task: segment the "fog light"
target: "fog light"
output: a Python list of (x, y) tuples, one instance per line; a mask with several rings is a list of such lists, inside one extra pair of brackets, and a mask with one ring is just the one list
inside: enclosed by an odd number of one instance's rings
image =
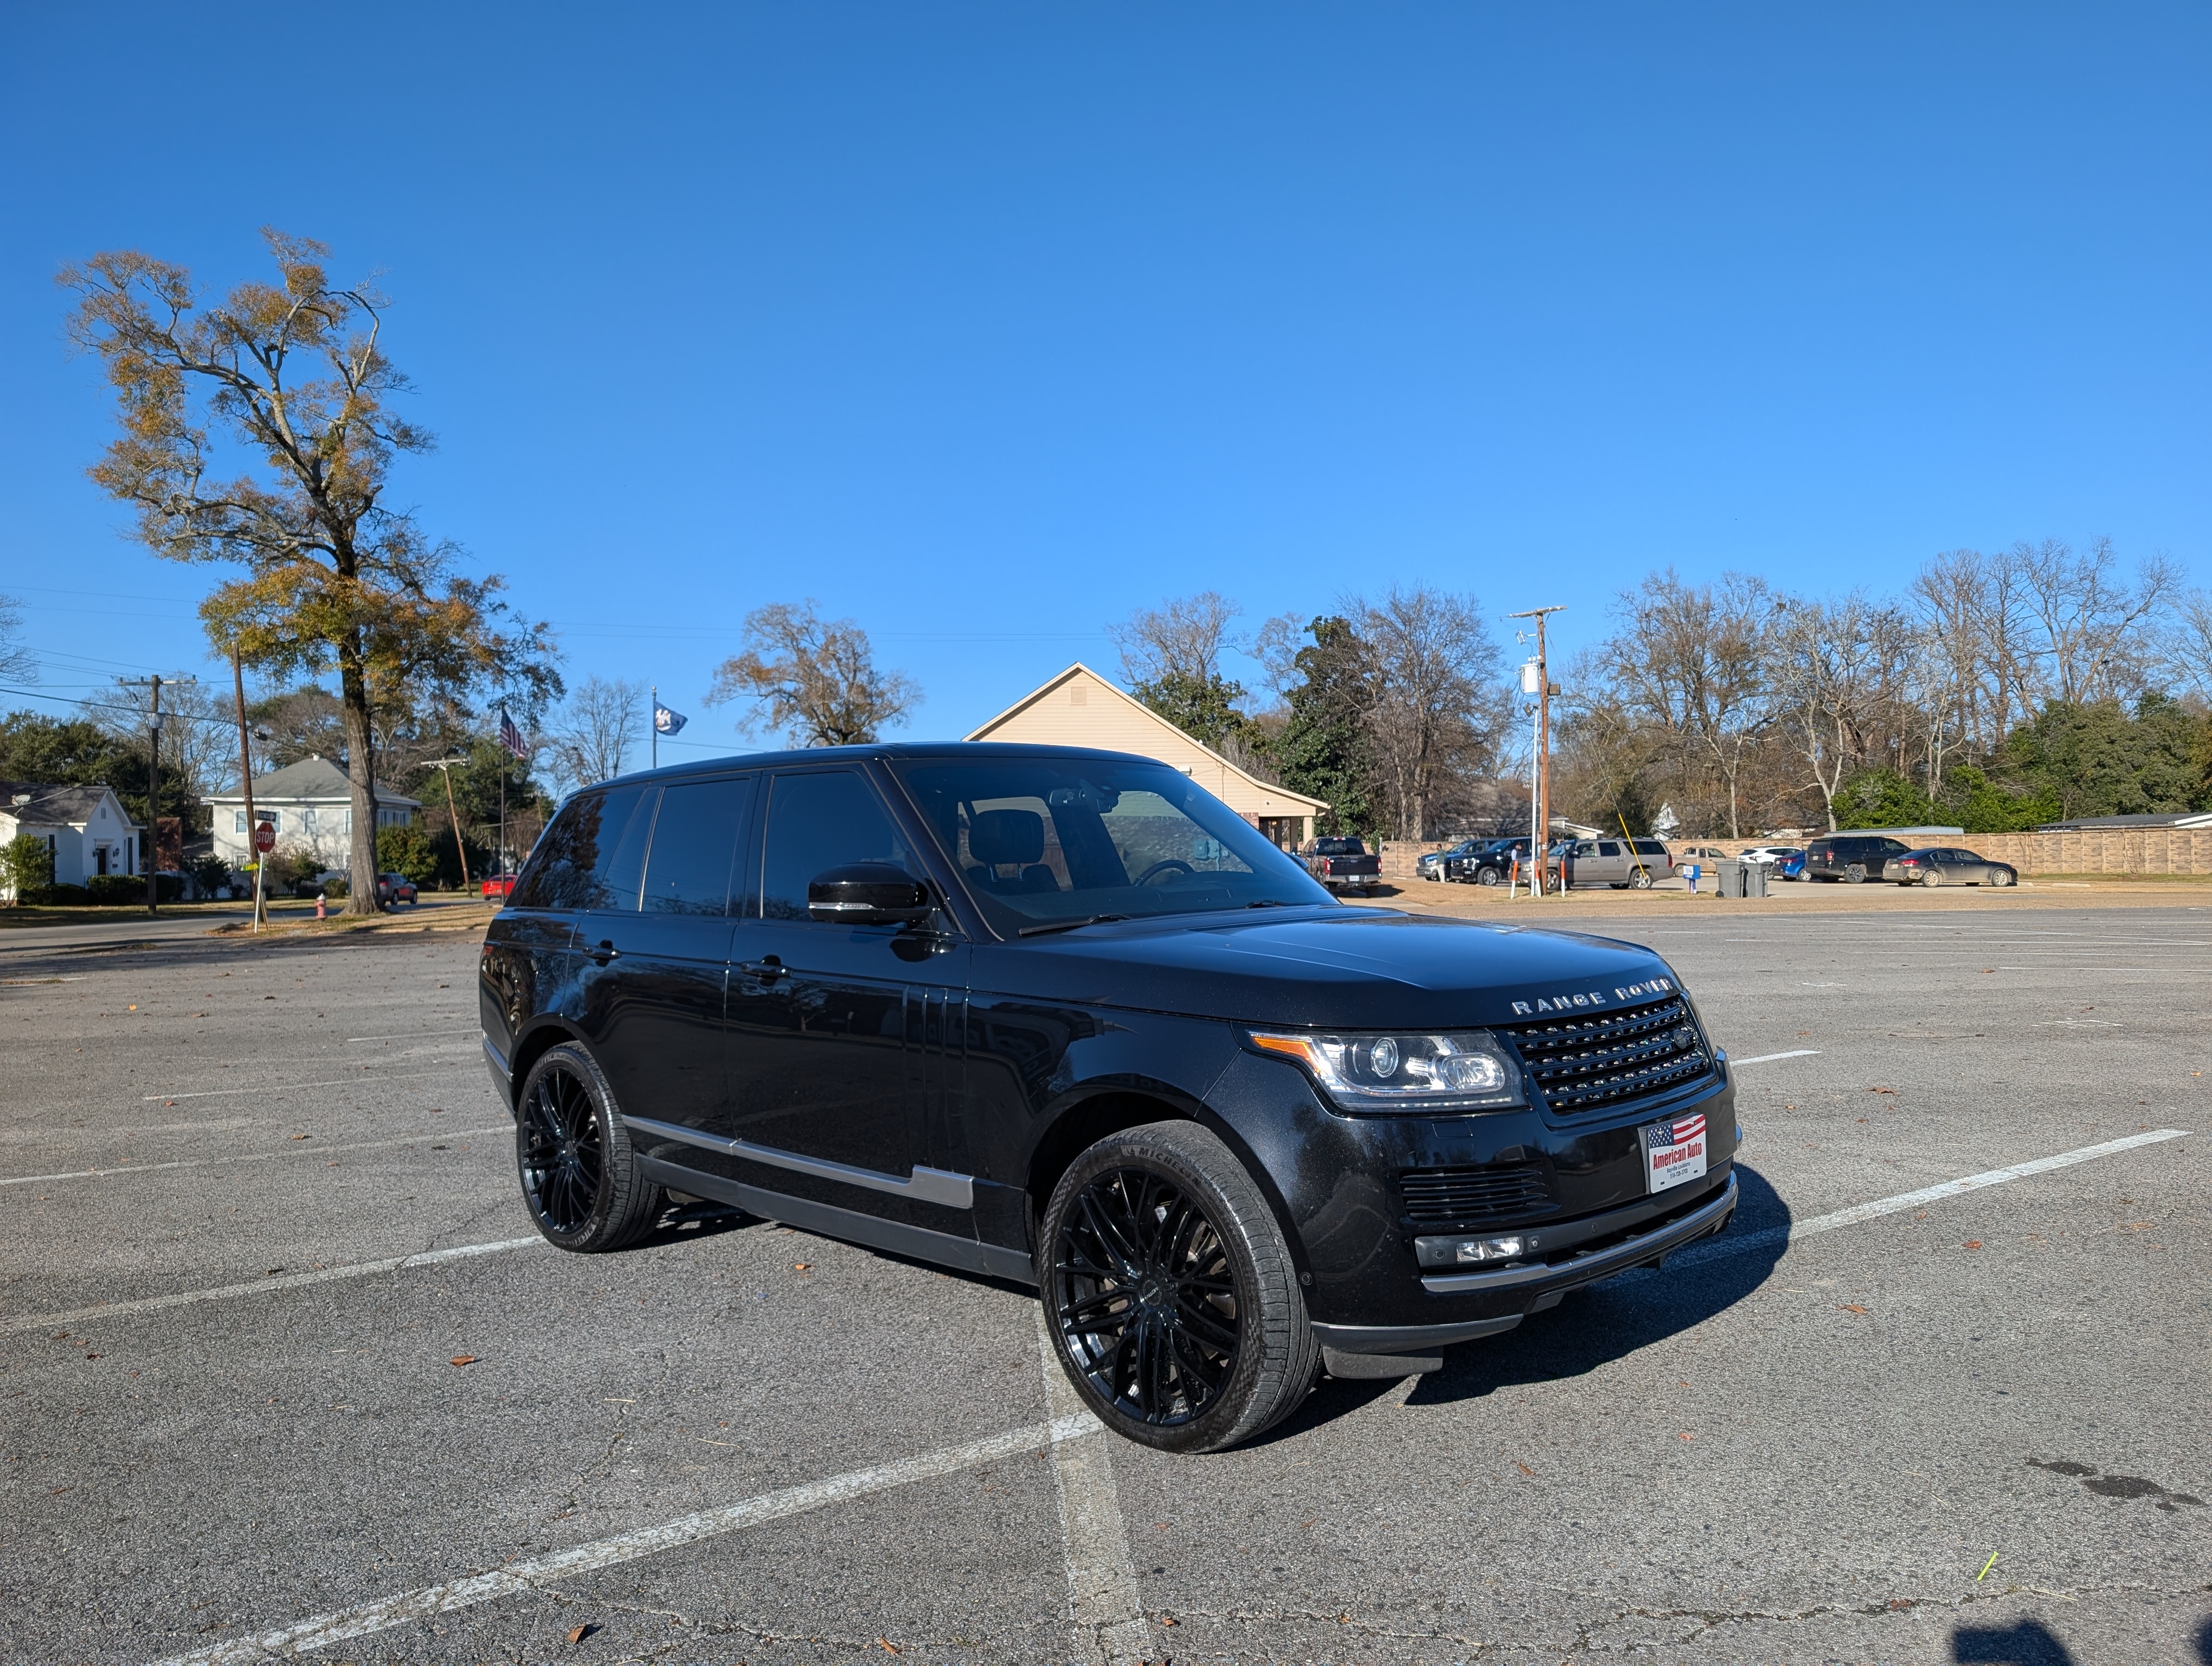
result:
[(1455, 1246), (1455, 1257), (1458, 1262), (1479, 1262), (1515, 1260), (1534, 1252), (1538, 1246), (1538, 1237), (1533, 1234), (1520, 1234), (1491, 1238), (1462, 1240)]

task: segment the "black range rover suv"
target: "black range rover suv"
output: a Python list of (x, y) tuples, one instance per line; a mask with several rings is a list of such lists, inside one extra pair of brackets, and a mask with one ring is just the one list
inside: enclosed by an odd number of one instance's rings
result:
[(1295, 1408), (1323, 1366), (1340, 1376), (1400, 1376), (1436, 1366), (1442, 1347), (1504, 1331), (1578, 1286), (1723, 1229), (1735, 1205), (1734, 1098), (1724, 1061), (1669, 967), (1651, 951), (1601, 938), (1341, 905), (1259, 832), (1174, 769), (1128, 755), (1012, 745), (857, 746), (728, 759), (624, 778), (571, 799), (550, 826), (483, 945), (479, 1002), (490, 1070), (515, 1117), (521, 1189), (540, 1231), (572, 1251), (617, 1250), (652, 1227), (672, 1192), (722, 1201), (801, 1228), (1040, 1287), (1062, 1365), (1101, 1420), (1127, 1437), (1168, 1450), (1213, 1450), (1253, 1436)]

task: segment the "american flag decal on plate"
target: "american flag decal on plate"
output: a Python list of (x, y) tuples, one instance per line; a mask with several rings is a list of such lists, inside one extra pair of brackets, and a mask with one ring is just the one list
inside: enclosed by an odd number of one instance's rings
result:
[(1655, 1150), (1678, 1145), (1702, 1135), (1705, 1130), (1705, 1119), (1702, 1112), (1672, 1121), (1652, 1125), (1647, 1130), (1648, 1143)]
[(1647, 1192), (1656, 1193), (1708, 1173), (1707, 1120), (1700, 1112), (1645, 1126)]

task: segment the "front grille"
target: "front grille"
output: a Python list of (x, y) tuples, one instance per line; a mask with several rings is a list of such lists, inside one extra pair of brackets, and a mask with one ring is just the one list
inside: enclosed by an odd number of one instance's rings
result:
[(1445, 1227), (1522, 1220), (1558, 1209), (1541, 1170), (1534, 1164), (1503, 1167), (1455, 1167), (1401, 1171), (1400, 1183), (1408, 1217), (1417, 1225)]
[(1526, 1073), (1554, 1112), (1570, 1114), (1619, 1105), (1670, 1091), (1711, 1076), (1712, 1064), (1686, 1003), (1678, 996), (1639, 1007), (1587, 1017), (1567, 1017), (1507, 1027), (1502, 1032), (1515, 1044)]

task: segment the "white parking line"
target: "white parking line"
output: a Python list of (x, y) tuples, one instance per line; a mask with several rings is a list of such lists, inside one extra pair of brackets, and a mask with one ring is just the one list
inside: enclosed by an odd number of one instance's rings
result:
[(511, 1133), (512, 1124), (467, 1129), (447, 1129), (418, 1136), (319, 1146), (309, 1144), (292, 1149), (173, 1160), (161, 1163), (125, 1164), (51, 1174), (0, 1178), (0, 1187), (143, 1173), (214, 1164), (244, 1163), (342, 1152), (410, 1146)]
[(260, 1086), (243, 1086), (216, 1090), (175, 1091), (142, 1096), (146, 1102), (161, 1102), (243, 1094), (270, 1095), (302, 1090), (370, 1082), (409, 1079), (456, 1073), (458, 1067), (406, 1073), (372, 1073), (370, 1067), (362, 1066), (362, 1074), (343, 1079)]
[(1102, 1426), (1087, 1412), (733, 1503), (477, 1575), (313, 1617), (277, 1630), (219, 1643), (163, 1662), (160, 1666), (226, 1666), (319, 1650), (412, 1620), (422, 1620), (509, 1596), (538, 1593), (545, 1584), (747, 1528), (1022, 1455), (1099, 1431)]
[(1058, 1439), (1051, 1449), (1065, 1543), (1069, 1612), (1086, 1661), (1096, 1666), (1134, 1666), (1156, 1658), (1151, 1626), (1144, 1618), (1105, 1432), (1088, 1411), (1060, 1364), (1041, 1301), (1036, 1319), (1047, 1407), (1056, 1427), (1089, 1418), (1091, 1432)]
[(1796, 1049), (1764, 1055), (1756, 1055), (1746, 1058), (1731, 1058), (1727, 1061), (1732, 1065), (1747, 1065), (1797, 1057), (1818, 1055), (1821, 1049)]
[(347, 1044), (389, 1041), (407, 1041), (444, 1038), (456, 1037), (477, 1037), (483, 1033), (479, 1026), (472, 1026), (466, 1029), (344, 1038)]
[(476, 1243), (293, 1274), (284, 1274), (226, 1286), (111, 1303), (66, 1311), (9, 1317), (0, 1321), (0, 1335), (122, 1316), (136, 1313), (264, 1293), (411, 1268), (545, 1243), (542, 1236), (532, 1237)]
[[(1668, 1268), (1696, 1265), (1790, 1243), (1884, 1216), (1915, 1209), (1968, 1192), (2008, 1183), (2156, 1143), (2187, 1137), (2191, 1131), (2169, 1128), (2148, 1131), (2080, 1149), (1977, 1174), (1793, 1223), (1790, 1226), (1709, 1240), (1668, 1258)], [(1622, 1276), (1632, 1278), (1652, 1276), (1649, 1268)]]

